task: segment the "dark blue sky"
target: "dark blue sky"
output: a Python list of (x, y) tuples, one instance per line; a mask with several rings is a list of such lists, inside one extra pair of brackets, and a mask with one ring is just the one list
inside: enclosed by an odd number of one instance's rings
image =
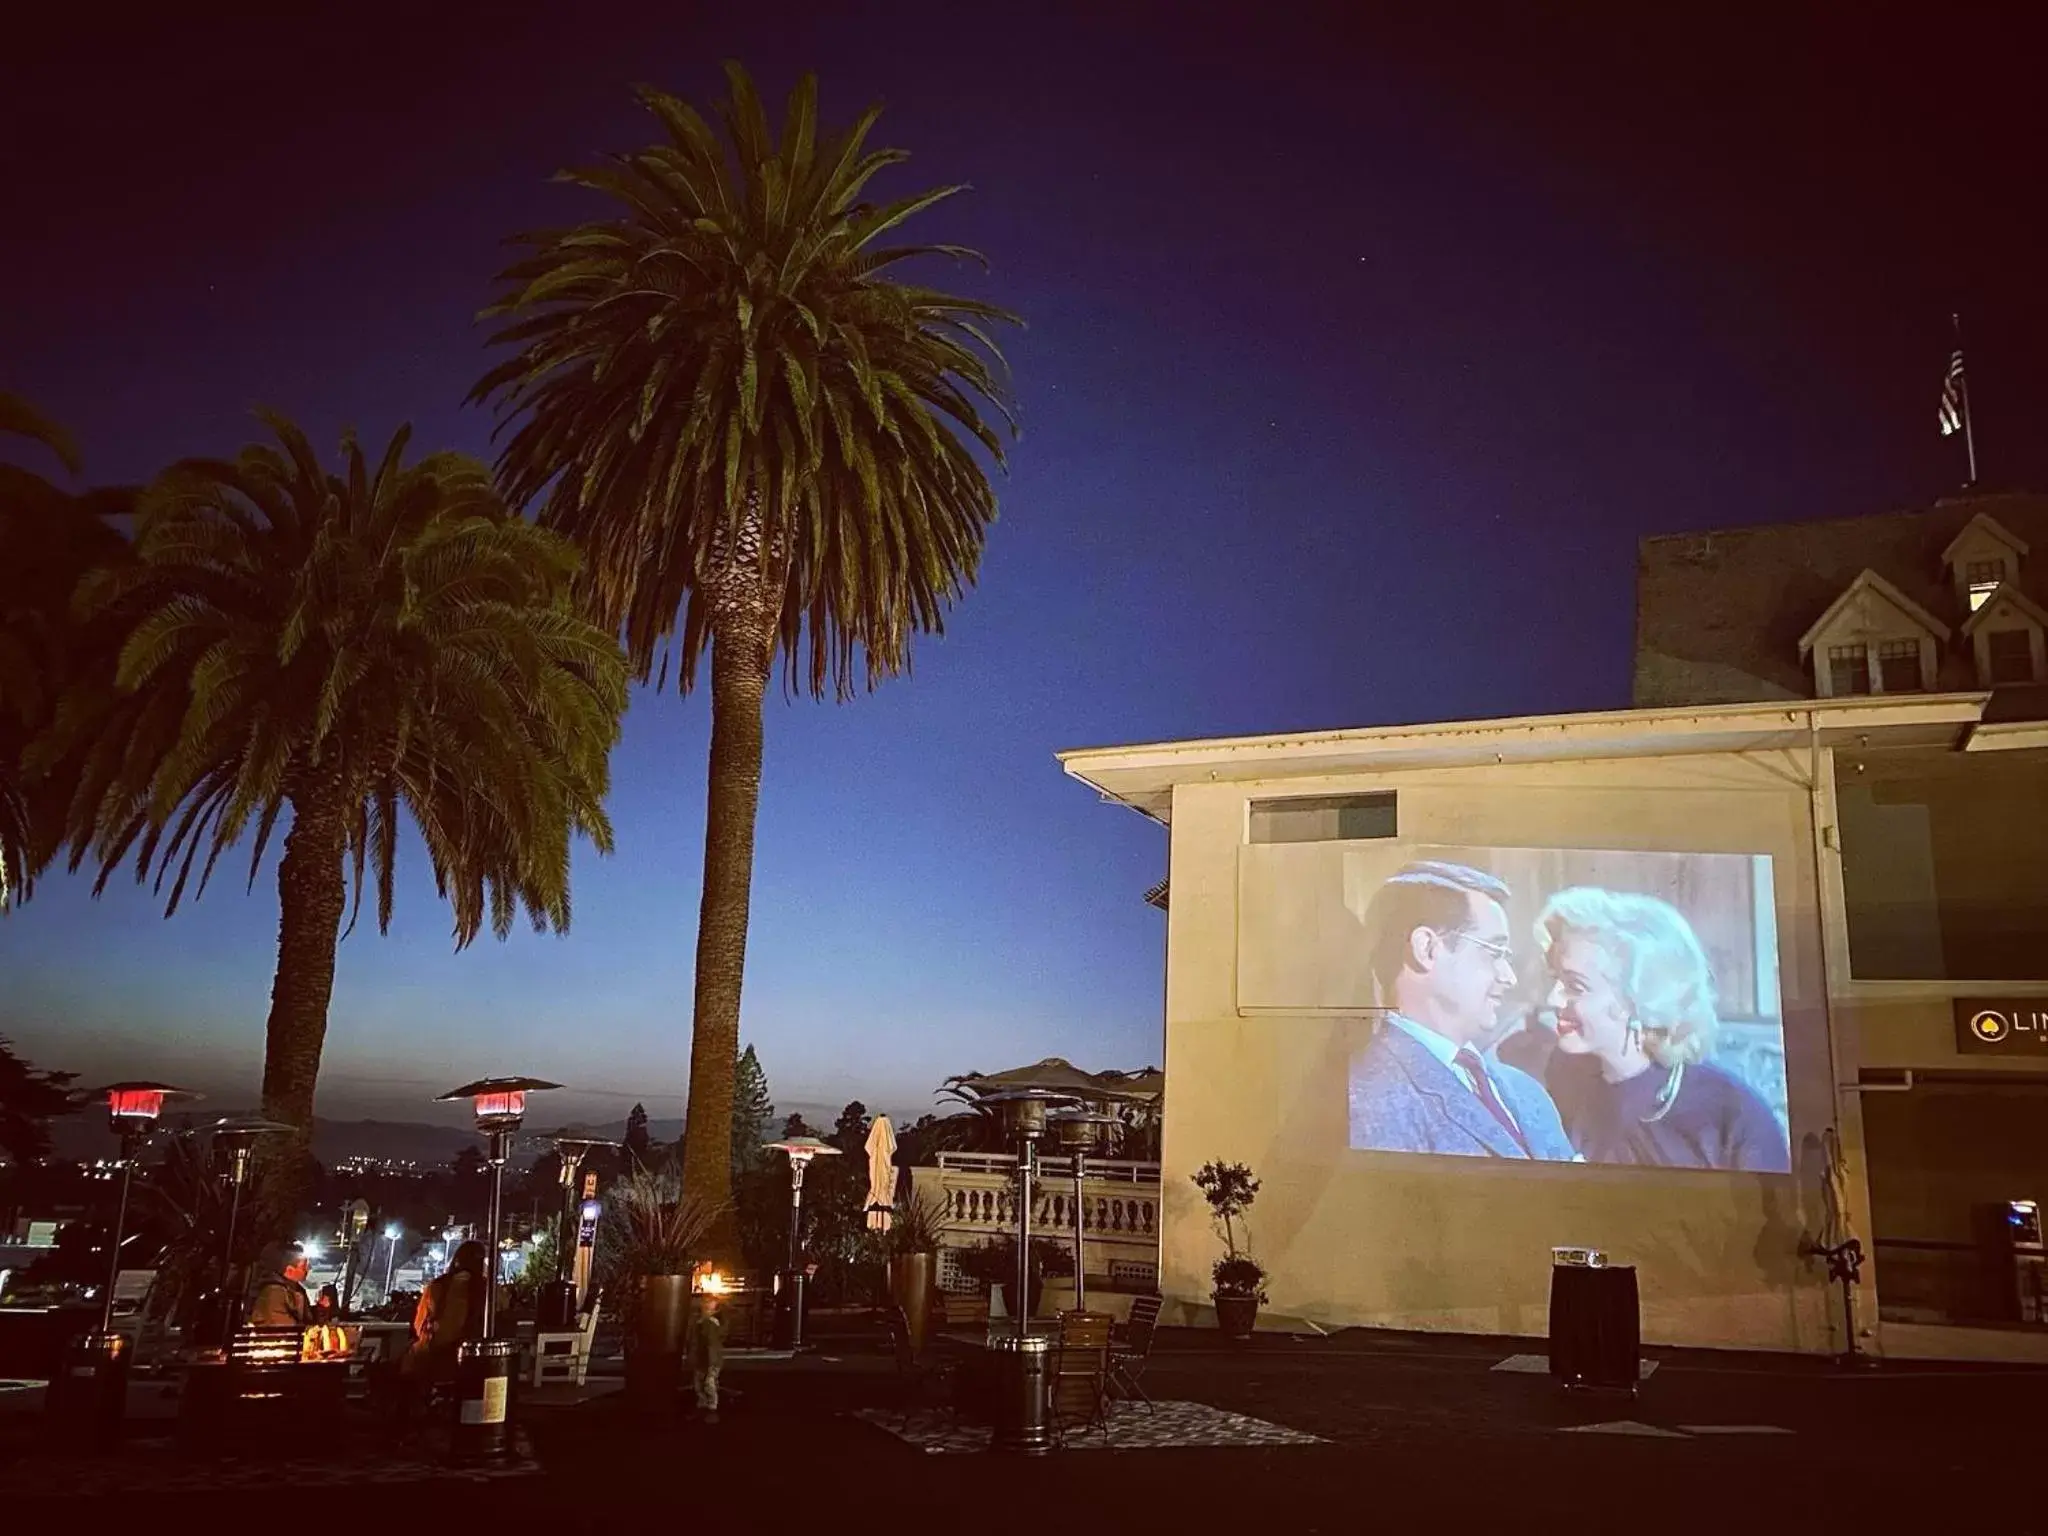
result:
[[(1780, 18), (1696, 36), (1468, 17), (1427, 23), (1346, 7), (873, 5), (805, 9), (551, 7), (531, 20), (453, 7), (318, 6), (39, 35), (0, 68), (0, 378), (75, 430), (95, 480), (138, 479), (178, 455), (233, 450), (259, 401), (292, 413), (321, 440), (415, 422), (421, 444), (487, 451), (488, 420), (459, 404), (485, 360), (475, 325), (505, 234), (588, 211), (548, 173), (650, 134), (625, 87), (644, 78), (702, 101), (737, 55), (777, 99), (804, 67), (818, 71), (829, 121), (886, 100), (879, 138), (915, 153), (889, 187), (974, 183), (919, 233), (986, 249), (994, 272), (957, 278), (1028, 316), (1011, 349), (1025, 424), (978, 589), (905, 680), (850, 705), (772, 704), (744, 1022), (783, 1101), (862, 1098), (914, 1114), (944, 1074), (1061, 1054), (1094, 1068), (1159, 1060), (1163, 920), (1139, 899), (1164, 866), (1164, 834), (1062, 778), (1053, 751), (1103, 742), (1622, 706), (1628, 699), (1634, 541), (1652, 531), (1878, 510), (1925, 500), (1961, 478), (1933, 423), (1951, 308), (1965, 312), (1987, 478), (2041, 481), (2045, 304), (2034, 38), (1965, 21), (1885, 34)], [(617, 856), (578, 863), (574, 934), (449, 951), (447, 918), (415, 860), (389, 938), (360, 930), (342, 947), (322, 1110), (418, 1117), (423, 1095), (485, 1070), (538, 1071), (586, 1090), (563, 1113), (678, 1112), (685, 1069), (707, 732), (706, 702), (638, 693), (614, 767)], [(195, 1080), (222, 1095), (253, 1087), (273, 960), (275, 889), (268, 869), (250, 895), (230, 878), (168, 924), (145, 892), (58, 879), (0, 927), (0, 1025), (44, 1065)]]

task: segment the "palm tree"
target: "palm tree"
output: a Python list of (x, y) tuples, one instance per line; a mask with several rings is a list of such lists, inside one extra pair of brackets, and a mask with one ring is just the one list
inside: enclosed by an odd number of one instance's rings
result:
[(1000, 308), (900, 281), (897, 264), (924, 254), (980, 259), (959, 247), (878, 244), (908, 219), (962, 189), (948, 186), (879, 206), (862, 199), (869, 179), (906, 156), (864, 148), (879, 107), (834, 138), (816, 140), (816, 83), (806, 76), (790, 96), (779, 142), (745, 71), (729, 63), (730, 99), (718, 105), (724, 140), (686, 103), (647, 88), (639, 96), (664, 130), (661, 142), (564, 178), (615, 201), (613, 217), (523, 238), (530, 252), (502, 273), (496, 341), (517, 349), (473, 391), (508, 414), (500, 471), (509, 497), (583, 545), (596, 612), (620, 629), (639, 679), (675, 661), (680, 688), (691, 688), (708, 649), (713, 716), (685, 1149), (689, 1192), (722, 1210), (731, 1198), (730, 1131), (762, 750), (762, 703), (778, 651), (792, 686), (849, 696), (859, 652), (867, 686), (907, 668), (912, 631), (939, 631), (947, 606), (973, 579), (995, 499), (975, 444), (1000, 466), (1003, 443), (981, 414), (989, 407), (1013, 430), (993, 325), (1014, 319)]
[(46, 750), (76, 765), (68, 825), (75, 866), (89, 856), (100, 865), (96, 894), (128, 856), (176, 911), (201, 856), (196, 897), (222, 854), (253, 829), (252, 885), (279, 817), (291, 813), (278, 870), (279, 938), (263, 1075), (263, 1113), (300, 1129), (300, 1147), (280, 1149), (272, 1221), (289, 1221), (296, 1207), (351, 869), (359, 914), (366, 863), (374, 877), (378, 927), (390, 922), (401, 819), (417, 828), (462, 947), (488, 922), (502, 938), (522, 906), (537, 930), (568, 927), (571, 851), (576, 832), (609, 852), (610, 830), (602, 805), (627, 679), (618, 643), (573, 606), (574, 547), (510, 513), (478, 460), (446, 453), (403, 464), (409, 431), (402, 428), (373, 467), (352, 436), (344, 437), (340, 472), (324, 471), (300, 429), (266, 414), (277, 443), (250, 445), (232, 461), (194, 460), (175, 465), (142, 493), (133, 562), (88, 577), (79, 605), (132, 615), (108, 697), (68, 703)]
[[(130, 497), (122, 491), (68, 492), (26, 467), (0, 462), (0, 910), (32, 893), (34, 878), (49, 854), (53, 785), (33, 781), (25, 760), (30, 741), (48, 724), (67, 685), (93, 661), (104, 661), (103, 649), (71, 619), (69, 599), (86, 571), (118, 559), (124, 545), (107, 517), (127, 509)], [(79, 456), (69, 437), (21, 398), (0, 391), (0, 438), (15, 436), (44, 448), (71, 476), (80, 472)]]

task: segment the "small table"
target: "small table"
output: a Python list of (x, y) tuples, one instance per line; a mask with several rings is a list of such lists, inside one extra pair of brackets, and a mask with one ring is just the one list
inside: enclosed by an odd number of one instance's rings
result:
[(1568, 1386), (1594, 1386), (1636, 1392), (1640, 1354), (1640, 1319), (1636, 1269), (1632, 1266), (1602, 1267), (1561, 1264), (1553, 1267), (1549, 1312), (1550, 1373)]

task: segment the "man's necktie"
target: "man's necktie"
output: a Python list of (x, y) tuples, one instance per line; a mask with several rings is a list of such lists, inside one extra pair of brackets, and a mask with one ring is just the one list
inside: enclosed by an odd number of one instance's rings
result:
[(1478, 1052), (1468, 1044), (1459, 1048), (1454, 1058), (1455, 1063), (1467, 1073), (1473, 1084), (1476, 1095), (1526, 1156), (1534, 1158), (1528, 1142), (1500, 1099)]

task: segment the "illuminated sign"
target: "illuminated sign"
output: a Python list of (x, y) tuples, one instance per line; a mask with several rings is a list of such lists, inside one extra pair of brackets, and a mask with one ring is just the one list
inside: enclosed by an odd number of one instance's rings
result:
[(1956, 998), (1953, 1003), (1956, 1043), (1959, 1054), (2026, 1054), (2048, 1051), (2048, 998), (2010, 999)]

